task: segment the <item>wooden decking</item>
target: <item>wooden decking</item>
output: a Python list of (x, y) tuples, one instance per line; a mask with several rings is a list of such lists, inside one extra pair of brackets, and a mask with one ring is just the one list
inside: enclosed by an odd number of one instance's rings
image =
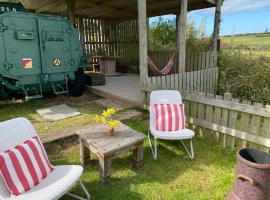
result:
[(133, 74), (125, 74), (121, 76), (110, 76), (106, 77), (106, 85), (102, 86), (91, 86), (89, 87), (90, 89), (94, 94), (102, 96), (107, 98), (111, 98), (127, 102), (135, 105), (139, 105), (140, 94), (139, 87), (139, 75)]

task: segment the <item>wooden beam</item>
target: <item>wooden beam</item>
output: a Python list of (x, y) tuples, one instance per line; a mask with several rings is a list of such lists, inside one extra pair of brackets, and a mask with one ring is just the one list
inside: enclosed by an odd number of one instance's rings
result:
[(218, 46), (218, 42), (220, 31), (221, 14), (221, 12), (222, 0), (217, 0), (217, 2), (215, 12), (214, 30), (213, 37), (213, 44), (214, 60), (214, 65), (217, 66), (217, 61), (218, 51), (217, 53), (218, 49), (217, 50)]
[(20, 1), (23, 5), (25, 8), (29, 9), (33, 9), (35, 10), (39, 8), (47, 5), (51, 3), (55, 2), (55, 0), (33, 0), (35, 1), (31, 0), (20, 0)]
[(65, 1), (63, 0), (56, 0), (54, 1), (50, 2), (52, 3), (47, 4), (44, 6), (40, 7), (36, 9), (36, 13), (48, 12), (54, 8), (55, 8), (57, 7), (65, 4)]
[(178, 41), (178, 53), (179, 53), (178, 57), (179, 61), (178, 60), (179, 66), (179, 73), (181, 73), (185, 72), (186, 64), (186, 34), (187, 18), (187, 14), (188, 0), (181, 0), (181, 5), (179, 18), (177, 26), (178, 26), (178, 31), (177, 35)]
[[(137, 0), (138, 4), (138, 16), (139, 36), (139, 55), (140, 79), (140, 87), (142, 88), (146, 81), (147, 81), (148, 75), (147, 53), (148, 48), (147, 41), (147, 17), (146, 0)], [(142, 92), (141, 97), (141, 103), (145, 104), (146, 97), (145, 92)]]
[(208, 2), (214, 5), (216, 5), (217, 1), (218, 0), (205, 0)]
[(134, 13), (130, 11), (126, 11), (126, 10), (113, 7), (108, 5), (104, 3), (98, 3), (91, 1), (85, 1), (83, 5), (84, 5), (84, 9), (86, 7), (90, 7), (97, 8), (101, 10), (109, 12), (119, 14), (117, 15), (121, 14), (125, 16), (134, 17), (138, 16)]
[(221, 10), (222, 0), (217, 0), (217, 2), (215, 12), (214, 30), (213, 37), (213, 48), (215, 52), (217, 49), (217, 45), (219, 37), (220, 30), (221, 14)]
[(186, 121), (189, 123), (196, 125), (218, 132), (241, 139), (247, 141), (261, 145), (265, 146), (266, 147), (270, 147), (270, 140), (269, 138), (265, 138), (261, 136), (259, 136), (255, 133), (249, 133), (235, 129), (224, 126), (203, 120), (198, 119), (190, 117), (186, 117)]
[(76, 9), (76, 0), (65, 0), (67, 8), (67, 18), (70, 20), (74, 23), (74, 16)]

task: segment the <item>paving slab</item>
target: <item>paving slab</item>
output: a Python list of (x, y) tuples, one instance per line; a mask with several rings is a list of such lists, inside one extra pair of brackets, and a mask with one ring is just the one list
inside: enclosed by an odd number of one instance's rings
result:
[(64, 104), (60, 104), (62, 105), (58, 105), (45, 108), (37, 110), (37, 113), (42, 116), (43, 119), (50, 121), (56, 121), (68, 118), (73, 117), (80, 115), (81, 115), (81, 113), (70, 107)]

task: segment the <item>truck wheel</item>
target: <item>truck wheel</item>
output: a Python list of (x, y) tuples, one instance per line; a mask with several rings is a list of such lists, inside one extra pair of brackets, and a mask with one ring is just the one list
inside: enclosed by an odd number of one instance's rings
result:
[(5, 89), (3, 85), (1, 85), (0, 88), (0, 99), (7, 99), (8, 97), (8, 93), (6, 89)]
[(72, 89), (72, 95), (76, 97), (78, 97), (82, 95), (84, 93), (85, 89), (86, 82), (84, 70), (82, 69), (78, 69), (78, 70), (75, 74), (75, 78)]

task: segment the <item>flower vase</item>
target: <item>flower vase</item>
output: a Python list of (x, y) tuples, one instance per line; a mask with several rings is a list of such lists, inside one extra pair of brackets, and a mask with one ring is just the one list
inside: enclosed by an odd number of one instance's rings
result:
[(114, 129), (113, 127), (111, 128), (107, 131), (107, 135), (110, 136), (114, 136), (114, 132), (115, 134)]

